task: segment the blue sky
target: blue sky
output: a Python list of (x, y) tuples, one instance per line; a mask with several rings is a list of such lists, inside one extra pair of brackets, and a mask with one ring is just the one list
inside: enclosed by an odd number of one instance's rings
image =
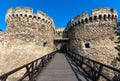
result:
[(92, 9), (106, 7), (113, 8), (117, 9), (119, 17), (120, 20), (120, 0), (0, 0), (0, 30), (1, 28), (4, 32), (5, 31), (7, 26), (6, 27), (5, 20), (5, 15), (7, 10), (12, 7), (14, 8), (20, 6), (30, 7), (33, 8), (35, 13), (38, 11), (36, 10), (40, 10), (46, 13), (51, 17), (52, 17), (55, 23), (56, 27), (65, 27), (69, 20), (76, 16), (77, 15), (87, 11), (88, 13), (92, 13), (91, 12)]

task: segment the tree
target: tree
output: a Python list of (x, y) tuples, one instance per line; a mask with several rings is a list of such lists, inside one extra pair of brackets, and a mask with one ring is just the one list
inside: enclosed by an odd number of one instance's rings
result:
[(120, 44), (119, 46), (120, 42), (120, 20), (117, 25), (117, 27), (112, 28), (114, 29), (116, 34), (118, 37), (118, 41), (114, 43), (117, 43), (118, 44), (115, 48), (118, 52), (118, 56), (117, 54), (116, 58), (114, 58), (111, 62), (111, 64), (114, 68), (117, 64), (117, 60), (118, 61), (120, 62)]
[(120, 35), (120, 19), (117, 25), (118, 31), (118, 35)]
[(116, 45), (118, 46), (114, 48), (118, 50), (118, 52), (119, 52), (117, 57), (116, 58), (120, 63), (120, 45)]
[[(116, 56), (116, 60), (120, 62), (120, 45), (116, 45), (118, 46), (114, 48), (117, 49), (118, 53), (119, 51), (117, 58)], [(120, 43), (120, 19), (117, 25), (117, 29), (119, 30), (117, 32), (118, 34), (117, 33), (118, 37), (119, 42), (117, 43)]]
[(1, 32), (3, 30), (1, 29), (0, 29)]

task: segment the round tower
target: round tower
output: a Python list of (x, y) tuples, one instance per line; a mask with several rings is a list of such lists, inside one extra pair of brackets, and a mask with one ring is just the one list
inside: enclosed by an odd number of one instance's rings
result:
[(16, 8), (10, 8), (7, 12), (5, 20), (7, 25), (7, 30), (6, 32), (8, 33), (16, 36), (16, 38), (19, 38), (25, 41), (30, 42), (35, 42), (36, 44), (41, 46), (42, 47), (52, 47), (54, 46), (53, 42), (55, 35), (54, 37), (55, 33), (55, 26), (53, 20), (46, 14), (41, 11), (38, 11), (37, 14), (35, 14), (33, 13), (33, 9), (24, 7), (18, 7)]
[(117, 25), (118, 19), (117, 11), (114, 9), (104, 8), (100, 8), (98, 9), (92, 10), (92, 14), (90, 15), (87, 14), (89, 13), (84, 13), (77, 16), (68, 23), (66, 28), (65, 31), (67, 35), (66, 36), (70, 39), (69, 46), (69, 50), (74, 53), (80, 54), (89, 58), (91, 58), (98, 61), (103, 62), (101, 63), (111, 64), (111, 61), (115, 58), (117, 54), (117, 50), (115, 49), (116, 45), (115, 43), (116, 37), (115, 29)]
[[(41, 11), (39, 11), (35, 14), (31, 8), (22, 7), (18, 7), (16, 8), (11, 8), (7, 11), (5, 20), (7, 25), (7, 30), (4, 35), (0, 36), (0, 50), (2, 50), (0, 54), (0, 66), (3, 66), (1, 67), (0, 68), (0, 74), (6, 72), (11, 71), (9, 70), (14, 69), (30, 62), (34, 60), (52, 52), (55, 51), (54, 39), (55, 35), (55, 25), (53, 19), (52, 19), (46, 14)], [(17, 78), (24, 73), (24, 69), (8, 79), (10, 79), (10, 81), (17, 81), (16, 78)], [(5, 66), (6, 68), (6, 69), (4, 68)]]

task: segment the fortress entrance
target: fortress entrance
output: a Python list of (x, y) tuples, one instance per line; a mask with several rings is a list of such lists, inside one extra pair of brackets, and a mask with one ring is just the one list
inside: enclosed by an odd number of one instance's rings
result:
[(56, 47), (56, 50), (63, 51), (61, 52), (66, 52), (68, 49), (69, 38), (58, 38), (60, 39), (56, 39), (55, 38), (54, 43)]

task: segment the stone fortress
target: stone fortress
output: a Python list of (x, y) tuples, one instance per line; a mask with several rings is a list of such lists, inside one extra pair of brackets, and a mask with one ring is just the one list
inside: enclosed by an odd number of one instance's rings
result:
[[(7, 12), (5, 20), (7, 25), (7, 30), (6, 32), (1, 34), (0, 39), (0, 52), (1, 50), (0, 57), (0, 74), (13, 69), (29, 62), (33, 60), (51, 52), (55, 51), (54, 39), (57, 38), (61, 38), (62, 34), (64, 38), (69, 38), (69, 48), (70, 52), (78, 54), (78, 53), (82, 55), (101, 62), (106, 64), (110, 64), (112, 60), (116, 57), (118, 51), (113, 48), (116, 46), (115, 42), (116, 38), (115, 27), (117, 26), (118, 16), (116, 10), (107, 8), (102, 8), (93, 10), (92, 14), (88, 16), (88, 13), (84, 13), (80, 15), (77, 16), (68, 23), (66, 28), (64, 29), (55, 29), (55, 25), (53, 19), (52, 19), (46, 14), (41, 11), (38, 11), (37, 14), (34, 14), (32, 9), (30, 8), (22, 7), (18, 7), (16, 8), (10, 8)], [(6, 67), (6, 69), (3, 68)]]
[[(19, 7), (15, 8), (10, 8), (7, 12), (5, 20), (7, 25), (7, 31), (3, 34), (0, 37), (0, 51), (1, 49), (0, 58), (1, 56), (0, 63), (0, 73), (3, 73), (10, 70), (18, 67), (31, 61), (41, 57), (44, 55), (49, 53), (55, 51), (55, 48), (53, 40), (54, 40), (55, 36), (55, 25), (52, 19), (46, 14), (41, 11), (38, 11), (37, 14), (34, 14), (32, 9), (30, 8), (22, 7)], [(9, 66), (9, 67), (6, 66), (10, 65)], [(6, 69), (3, 68), (6, 67)]]
[(54, 46), (52, 40), (53, 42), (55, 31), (55, 26), (53, 20), (46, 14), (40, 11), (39, 10), (37, 14), (34, 14), (32, 9), (28, 8), (24, 8), (20, 7), (19, 8), (13, 9), (14, 8), (9, 9), (6, 15), (7, 32), (7, 33), (11, 33), (16, 35), (18, 38), (21, 37), (22, 37), (23, 40), (29, 42), (34, 41), (36, 44), (42, 46), (40, 47), (44, 47), (45, 44), (45, 47), (52, 47)]
[(92, 10), (92, 14), (90, 15), (87, 14), (89, 13), (84, 13), (76, 16), (75, 18), (68, 22), (66, 29), (64, 31), (64, 37), (68, 37), (70, 40), (69, 44), (69, 48), (70, 52), (83, 55), (84, 56), (98, 61), (106, 64), (111, 65), (111, 63), (115, 58), (117, 54), (117, 50), (115, 49), (116, 45), (115, 42), (117, 38), (116, 36), (115, 29), (117, 26), (118, 18), (117, 11), (115, 9), (103, 8), (99, 8), (101, 9), (96, 9)]
[(63, 27), (59, 28), (61, 27), (57, 28), (55, 28), (55, 33), (56, 31), (55, 36), (55, 38), (58, 39), (63, 37), (63, 33), (65, 28)]

